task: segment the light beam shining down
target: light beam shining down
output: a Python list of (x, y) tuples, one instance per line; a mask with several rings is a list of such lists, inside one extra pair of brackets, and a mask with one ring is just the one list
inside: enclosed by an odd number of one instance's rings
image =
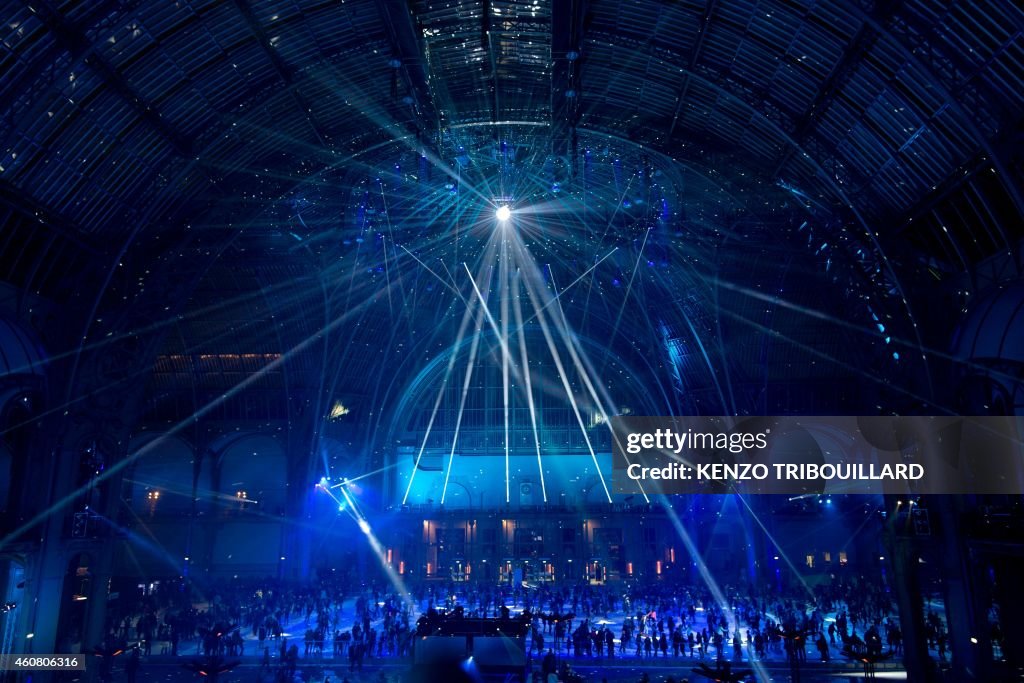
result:
[(502, 206), (498, 207), (495, 214), (498, 221), (500, 222), (504, 222), (508, 221), (511, 215), (511, 209), (507, 206)]

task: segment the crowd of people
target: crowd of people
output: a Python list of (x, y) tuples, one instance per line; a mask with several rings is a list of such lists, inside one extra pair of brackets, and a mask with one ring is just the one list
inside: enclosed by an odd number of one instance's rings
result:
[[(550, 598), (550, 612), (541, 612), (535, 617), (531, 648), (540, 653), (547, 637), (550, 651), (572, 658), (583, 657), (689, 658), (727, 660), (782, 658), (806, 661), (808, 640), (813, 640), (821, 661), (828, 661), (836, 649), (880, 646), (883, 631), (890, 649), (898, 650), (903, 638), (889, 598), (871, 583), (829, 584), (809, 593), (790, 595), (729, 592), (723, 604), (716, 602), (708, 589), (661, 584), (637, 586), (618, 597), (606, 590), (594, 600), (572, 598), (572, 611), (564, 612), (569, 599), (563, 594), (541, 596)], [(621, 612), (621, 621), (615, 629), (607, 617)], [(582, 618), (574, 623), (577, 609), (583, 607)]]
[[(903, 638), (891, 599), (878, 582), (854, 579), (834, 580), (811, 589), (801, 585), (787, 591), (723, 588), (717, 599), (707, 587), (665, 582), (595, 585), (584, 582), (505, 585), (418, 583), (404, 595), (383, 583), (359, 585), (349, 581), (321, 580), (293, 584), (269, 579), (226, 581), (203, 587), (179, 581), (158, 584), (132, 602), (124, 601), (109, 616), (110, 641), (127, 645), (137, 642), (144, 655), (194, 655), (231, 658), (257, 657), (264, 668), (293, 672), (302, 661), (331, 661), (358, 672), (368, 660), (411, 657), (417, 620), (423, 613), (456, 611), (472, 618), (509, 618), (510, 614), (528, 623), (525, 645), (529, 655), (540, 662), (548, 652), (559, 658), (600, 660), (627, 657), (638, 659), (686, 658), (698, 661), (807, 660), (809, 646), (817, 658), (826, 662), (848, 647), (899, 652)], [(930, 620), (937, 648), (944, 642), (944, 625), (938, 619)]]

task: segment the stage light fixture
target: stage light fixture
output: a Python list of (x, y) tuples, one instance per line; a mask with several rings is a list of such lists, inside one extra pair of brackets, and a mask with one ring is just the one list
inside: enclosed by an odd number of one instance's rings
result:
[(511, 209), (507, 206), (502, 205), (496, 211), (496, 217), (499, 222), (504, 222), (508, 221), (511, 215)]

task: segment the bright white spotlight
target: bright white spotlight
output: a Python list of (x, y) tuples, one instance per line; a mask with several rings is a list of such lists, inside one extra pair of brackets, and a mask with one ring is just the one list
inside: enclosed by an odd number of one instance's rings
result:
[(511, 209), (507, 206), (502, 205), (496, 211), (496, 217), (499, 222), (504, 222), (510, 219), (511, 213)]
[(367, 521), (363, 519), (358, 519), (358, 525), (361, 530), (364, 534), (370, 534), (370, 527)]

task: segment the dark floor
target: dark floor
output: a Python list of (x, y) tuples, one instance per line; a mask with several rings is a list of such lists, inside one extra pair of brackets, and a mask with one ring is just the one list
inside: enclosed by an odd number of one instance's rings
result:
[[(637, 683), (646, 671), (651, 683), (663, 683), (670, 677), (679, 682), (687, 679), (692, 683), (710, 680), (694, 672), (694, 666), (689, 663), (659, 662), (637, 666), (633, 663), (623, 664), (599, 664), (587, 659), (573, 665), (573, 671), (589, 683)], [(362, 672), (349, 673), (346, 666), (300, 667), (292, 681), (342, 683), (403, 683), (411, 680), (430, 681), (429, 673), (424, 677), (422, 670), (412, 674), (409, 665), (394, 663), (379, 665), (367, 665)], [(844, 662), (825, 664), (810, 662), (802, 666), (798, 679), (792, 678), (787, 666), (777, 663), (769, 663), (763, 668), (764, 676), (752, 679), (760, 683), (789, 683), (797, 679), (801, 683), (837, 683), (841, 681), (863, 681), (863, 675), (860, 668)], [(140, 671), (136, 681), (159, 681), (171, 683), (200, 680), (209, 681), (214, 679), (200, 676), (182, 667), (182, 660), (173, 661), (164, 660), (147, 664)], [(257, 662), (245, 662), (216, 679), (218, 683), (272, 683), (276, 680), (273, 672), (261, 670)], [(908, 678), (899, 665), (890, 664), (877, 672), (875, 681), (904, 681)], [(113, 681), (128, 681), (123, 671), (116, 671)], [(485, 680), (504, 681), (505, 676), (484, 676)]]

